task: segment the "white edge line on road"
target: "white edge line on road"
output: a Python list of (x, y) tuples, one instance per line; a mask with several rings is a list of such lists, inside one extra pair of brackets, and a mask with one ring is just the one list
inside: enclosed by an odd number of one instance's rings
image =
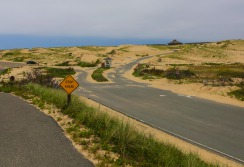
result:
[[(185, 141), (193, 144), (197, 146), (202, 147), (202, 148), (213, 152), (214, 153), (216, 153), (220, 155), (220, 156), (224, 156), (229, 159), (231, 159), (242, 164), (244, 164), (244, 160), (242, 160), (233, 156), (230, 155), (217, 150), (207, 146), (203, 144), (201, 144), (197, 142), (187, 138), (180, 135), (178, 135), (172, 132), (162, 128), (160, 128), (152, 124), (150, 124), (142, 120), (132, 116), (128, 114), (126, 114), (122, 112), (110, 107), (106, 105), (101, 103), (102, 102), (97, 102), (103, 105), (120, 113), (133, 119), (146, 124), (147, 125), (151, 126), (151, 127), (162, 131), (176, 137)], [(95, 101), (97, 100), (91, 99)]]
[[(244, 161), (238, 158), (234, 157), (230, 155), (217, 150), (207, 146), (203, 144), (197, 142), (193, 140), (187, 138), (180, 135), (178, 135), (172, 132), (158, 127), (152, 124), (146, 123), (145, 121), (135, 118), (133, 119), (135, 119), (146, 124), (155, 128), (162, 131), (172, 135), (179, 138), (180, 139), (184, 140), (196, 145), (209, 150), (219, 154), (219, 155), (223, 155), (228, 158), (232, 158), (231, 159), (241, 163), (244, 164)], [(132, 116), (131, 118), (133, 118)]]
[(89, 96), (93, 97), (97, 97), (98, 99), (98, 96), (93, 94), (89, 94)]
[(194, 144), (203, 148), (205, 148), (214, 152), (218, 153), (218, 154), (226, 156), (227, 158), (231, 158), (236, 161), (239, 162), (243, 163), (244, 165), (244, 161), (235, 157), (234, 157), (230, 155), (217, 150), (207, 146), (203, 144), (199, 143), (195, 141), (182, 136), (176, 134), (172, 132), (158, 127), (152, 124), (147, 124), (155, 128), (170, 134), (174, 136), (189, 142)]
[(191, 98), (193, 97), (189, 95), (177, 94), (178, 96), (183, 97)]

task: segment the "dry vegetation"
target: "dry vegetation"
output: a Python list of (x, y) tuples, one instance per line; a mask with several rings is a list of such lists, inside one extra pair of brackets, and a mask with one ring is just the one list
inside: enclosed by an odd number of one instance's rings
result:
[[(244, 40), (236, 40), (228, 41), (230, 40), (213, 43), (199, 44), (190, 44), (179, 46), (175, 46), (171, 47), (167, 46), (150, 46), (153, 48), (164, 50), (170, 47), (174, 52), (165, 56), (156, 56), (144, 62), (144, 67), (137, 67), (138, 70), (133, 74), (136, 76), (140, 76), (144, 79), (149, 79), (152, 84), (160, 81), (162, 85), (169, 85), (182, 84), (178, 87), (187, 90), (186, 92), (197, 95), (201, 93), (225, 96), (231, 95), (233, 98), (233, 91), (238, 90), (236, 98), (243, 101), (243, 97), (240, 97), (243, 91), (244, 69)], [(178, 92), (172, 86), (170, 90)], [(191, 88), (185, 88), (190, 85)]]
[[(142, 65), (138, 67), (141, 71), (137, 71), (136, 76), (142, 78), (136, 78), (131, 75), (133, 71), (126, 73), (125, 76), (140, 82), (146, 82), (151, 84), (156, 87), (182, 93), (195, 94), (201, 96), (203, 92), (208, 95), (203, 97), (213, 99), (219, 96), (231, 96), (243, 101), (244, 55), (244, 40), (236, 40), (234, 41), (224, 41), (215, 43), (174, 46), (152, 45), (144, 46), (126, 45), (115, 47), (98, 47), (88, 46), (84, 47), (50, 48), (17, 49), (13, 50), (4, 50), (0, 51), (0, 60), (4, 61), (25, 62), (29, 60), (37, 61), (45, 72), (53, 77), (62, 77), (69, 72), (73, 75), (73, 68), (65, 67), (67, 70), (53, 68), (44, 66), (75, 66), (81, 68), (98, 66), (103, 59), (107, 56), (113, 58), (113, 68), (106, 71), (110, 71), (139, 58), (150, 55), (156, 55), (151, 58), (143, 61)], [(133, 143), (145, 144), (145, 149), (139, 150), (132, 144), (128, 143), (119, 143), (121, 138), (121, 129), (125, 132), (129, 132), (127, 125), (114, 123), (114, 125), (107, 124), (112, 127), (110, 132), (112, 137), (104, 136), (104, 127), (95, 127), (98, 118), (103, 118), (101, 115), (95, 117), (97, 113), (93, 109), (82, 106), (82, 110), (89, 110), (88, 114), (94, 114), (95, 116), (88, 115), (79, 115), (80, 110), (72, 110), (59, 105), (64, 101), (53, 102), (45, 96), (41, 99), (35, 97), (32, 102), (42, 108), (48, 103), (54, 105), (75, 120), (67, 124), (66, 130), (74, 141), (95, 155), (101, 166), (109, 163), (119, 166), (124, 164), (138, 166), (145, 166), (158, 164), (159, 162), (164, 165), (175, 166), (179, 165), (186, 166), (193, 162), (193, 166), (210, 166), (202, 161), (196, 156), (191, 154), (183, 154), (174, 148), (169, 147), (172, 153), (171, 157), (164, 157), (166, 154), (161, 155), (163, 147), (158, 141), (151, 141), (151, 138), (145, 138), (132, 130)], [(28, 66), (19, 69), (13, 68), (8, 75), (25, 74), (34, 67)], [(40, 97), (43, 92), (49, 92), (49, 89), (36, 86), (36, 89), (27, 89), (30, 93)], [(110, 117), (104, 115), (104, 120), (97, 126), (113, 122)], [(147, 159), (149, 154), (158, 154), (155, 159)], [(132, 156), (136, 153), (140, 152), (141, 156), (137, 160)], [(81, 124), (77, 124), (77, 121), (86, 125), (86, 128), (80, 128)], [(157, 151), (145, 150), (149, 148), (148, 144)], [(57, 121), (62, 122), (63, 118), (58, 116)], [(4, 92), (12, 91), (6, 86)], [(24, 95), (19, 89), (16, 89), (17, 93)], [(88, 118), (93, 118), (92, 122), (87, 122)], [(38, 78), (27, 77), (27, 79), (36, 79), (38, 82)], [(115, 157), (108, 155), (112, 151)], [(84, 105), (77, 101), (77, 106)], [(40, 76), (49, 79), (48, 75), (42, 76)], [(162, 55), (171, 51), (169, 55)], [(230, 97), (226, 99), (232, 103)], [(8, 73), (8, 71), (3, 71), (2, 74)], [(102, 71), (98, 71), (100, 76)], [(122, 128), (113, 128), (121, 126)], [(175, 158), (176, 154), (180, 156)], [(162, 162), (162, 156), (165, 161)], [(48, 97), (52, 97), (49, 93)], [(53, 96), (57, 93), (52, 93)], [(143, 137), (143, 140), (139, 138)]]
[[(123, 45), (116, 47), (98, 47), (92, 46), (74, 47), (52, 48), (42, 48), (22, 49), (4, 50), (0, 51), (0, 60), (5, 61), (25, 62), (29, 60), (37, 61), (42, 66), (70, 66), (85, 67), (98, 67), (105, 57), (109, 57), (113, 59), (112, 66), (115, 67), (105, 72), (108, 73), (120, 66), (142, 57), (150, 55), (156, 55), (153, 57), (143, 61), (143, 63), (149, 65), (142, 77), (155, 87), (166, 89), (179, 93), (187, 93), (206, 98), (214, 99), (211, 95), (218, 95), (228, 97), (230, 96), (235, 97), (235, 95), (228, 93), (238, 90), (242, 84), (244, 69), (244, 40), (230, 40), (226, 41), (202, 44), (190, 44), (178, 46), (152, 45), (143, 45), (139, 46), (133, 45)], [(125, 77), (136, 80), (131, 76), (132, 72), (126, 74)], [(176, 73), (184, 74), (179, 77), (173, 75)], [(140, 82), (145, 82), (145, 80), (141, 80), (135, 79)], [(173, 52), (167, 55), (162, 55), (169, 52)], [(237, 93), (242, 95), (242, 91)], [(160, 74), (160, 70), (164, 70)], [(156, 71), (156, 75), (152, 74)], [(14, 68), (13, 72), (17, 70)], [(239, 98), (238, 99), (243, 100), (243, 98)], [(18, 70), (22, 73), (21, 69)]]
[(42, 65), (52, 66), (57, 65), (63, 66), (73, 65), (77, 65), (81, 62), (91, 63), (95, 63), (97, 60), (101, 60), (108, 56), (114, 59), (114, 65), (120, 64), (124, 62), (138, 58), (138, 56), (144, 56), (150, 54), (159, 54), (160, 52), (149, 47), (145, 46), (122, 45), (117, 47), (97, 47), (93, 46), (79, 47), (75, 47), (53, 48), (42, 48), (24, 49), (4, 50), (0, 52), (0, 60), (8, 61), (21, 62), (25, 62), (29, 60), (33, 60), (40, 63)]

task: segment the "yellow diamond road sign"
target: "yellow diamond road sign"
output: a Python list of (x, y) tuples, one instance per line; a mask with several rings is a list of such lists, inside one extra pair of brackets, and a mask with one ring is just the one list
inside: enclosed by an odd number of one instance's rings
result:
[(69, 94), (71, 94), (79, 85), (75, 79), (70, 75), (66, 77), (60, 84), (61, 87)]

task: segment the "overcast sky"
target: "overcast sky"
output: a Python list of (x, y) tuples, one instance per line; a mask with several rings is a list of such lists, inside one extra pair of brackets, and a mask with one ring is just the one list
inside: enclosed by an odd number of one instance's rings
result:
[(174, 38), (189, 41), (214, 41), (226, 39), (244, 39), (244, 0), (0, 0), (0, 35), (20, 35), (43, 36), (86, 37), (126, 38), (145, 39), (161, 38), (170, 39)]

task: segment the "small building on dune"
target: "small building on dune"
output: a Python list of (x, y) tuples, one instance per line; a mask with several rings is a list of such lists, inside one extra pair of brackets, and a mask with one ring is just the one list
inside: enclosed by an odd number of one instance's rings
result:
[(112, 64), (112, 59), (108, 57), (106, 59), (105, 57), (103, 64), (102, 62), (102, 67), (110, 68)]
[(168, 45), (181, 45), (184, 44), (180, 42), (175, 39), (174, 40), (168, 43)]

